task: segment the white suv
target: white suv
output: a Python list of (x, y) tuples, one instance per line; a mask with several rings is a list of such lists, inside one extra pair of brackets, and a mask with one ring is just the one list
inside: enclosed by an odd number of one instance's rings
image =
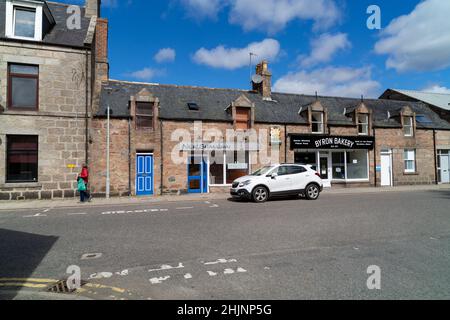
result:
[(311, 166), (294, 164), (279, 164), (263, 167), (250, 175), (242, 177), (234, 181), (230, 193), (235, 198), (246, 198), (261, 203), (267, 201), (270, 197), (281, 196), (298, 195), (303, 194), (309, 200), (317, 200), (323, 188), (323, 183), (319, 174)]

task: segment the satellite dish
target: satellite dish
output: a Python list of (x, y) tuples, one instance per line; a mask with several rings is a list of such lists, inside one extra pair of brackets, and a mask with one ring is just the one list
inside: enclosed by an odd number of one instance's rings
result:
[(257, 75), (253, 75), (252, 78), (252, 82), (256, 84), (258, 84), (262, 83), (264, 79), (263, 78), (261, 75), (255, 74)]

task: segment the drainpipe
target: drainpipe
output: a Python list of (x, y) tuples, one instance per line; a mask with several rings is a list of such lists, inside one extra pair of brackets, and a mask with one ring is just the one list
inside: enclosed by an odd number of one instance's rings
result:
[(110, 197), (110, 108), (109, 103), (108, 101), (107, 108), (107, 141), (106, 160), (106, 198), (109, 199)]
[(285, 137), (285, 146), (284, 144), (285, 152), (285, 161), (283, 162), (287, 163), (287, 126), (285, 123), (284, 127)]
[(128, 169), (129, 177), (128, 186), (129, 192), (128, 196), (130, 197), (132, 196), (131, 183), (131, 119), (129, 116), (128, 121)]
[(377, 186), (377, 157), (376, 140), (376, 131), (374, 127), (372, 128), (373, 132), (373, 136), (375, 141), (374, 142), (374, 175), (374, 179), (375, 189)]
[(164, 142), (163, 135), (163, 122), (160, 118), (160, 155), (160, 193), (162, 196), (163, 190), (163, 176), (164, 164), (163, 166), (164, 160), (164, 153), (163, 140)]
[(88, 93), (89, 95), (88, 87), (89, 83), (88, 78), (88, 71), (89, 73), (88, 66), (88, 51), (86, 48), (85, 53), (85, 60), (86, 58), (85, 65), (85, 164), (88, 165), (89, 159), (88, 155), (89, 149), (89, 127), (88, 129), (89, 124), (89, 120), (88, 118), (89, 114), (88, 109), (89, 111), (88, 103), (89, 105)]
[(434, 152), (434, 156), (435, 178), (435, 184), (437, 185), (439, 184), (438, 180), (437, 163), (437, 158), (436, 141), (436, 131), (437, 130), (433, 129), (433, 140)]

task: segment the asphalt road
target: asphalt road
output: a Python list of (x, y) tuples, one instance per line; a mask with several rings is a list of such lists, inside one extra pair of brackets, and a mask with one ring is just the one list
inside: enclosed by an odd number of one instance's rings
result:
[[(450, 299), (450, 191), (426, 191), (355, 194), (323, 194), (318, 201), (288, 199), (259, 204), (221, 200), (209, 202), (178, 202), (94, 207), (79, 205), (72, 208), (0, 211), (0, 299), (18, 298), (25, 291), (29, 299), (41, 298), (49, 281), (67, 278), (66, 268), (72, 265), (80, 266), (82, 279), (89, 282), (78, 296), (100, 299)], [(367, 286), (368, 266), (377, 265), (381, 271), (381, 289), (369, 290)], [(101, 253), (97, 256), (81, 258), (88, 253)]]

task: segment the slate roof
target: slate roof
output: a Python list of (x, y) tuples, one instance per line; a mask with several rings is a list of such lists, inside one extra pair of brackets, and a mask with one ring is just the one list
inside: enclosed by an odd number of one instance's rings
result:
[[(66, 25), (66, 21), (68, 17), (67, 9), (71, 4), (56, 3), (47, 1), (37, 0), (41, 2), (46, 2), (49, 9), (55, 21), (55, 25), (53, 27), (48, 33), (44, 35), (43, 40), (39, 42), (45, 44), (63, 46), (78, 48), (83, 48), (85, 47), (84, 43), (90, 22), (90, 18), (86, 18), (84, 14), (85, 10), (85, 7), (80, 7), (81, 11), (81, 29), (69, 30)], [(0, 39), (10, 41), (19, 41), (23, 42), (27, 40), (17, 40), (5, 37), (5, 22), (6, 16), (5, 11), (6, 3), (4, 0), (0, 0)]]
[[(136, 95), (144, 88), (160, 100), (160, 119), (191, 121), (197, 120), (208, 121), (232, 121), (232, 117), (226, 110), (231, 103), (243, 94), (255, 104), (255, 122), (260, 123), (285, 124), (307, 124), (307, 120), (299, 114), (300, 108), (316, 101), (316, 96), (295, 94), (277, 93), (272, 93), (272, 101), (264, 101), (261, 95), (255, 92), (235, 89), (215, 89), (211, 88), (153, 84), (110, 80), (109, 82), (103, 84), (99, 109), (97, 116), (101, 117), (105, 116), (108, 103), (112, 111), (112, 117), (130, 117), (129, 106), (130, 97)], [(417, 123), (417, 128), (429, 128), (450, 130), (450, 124), (442, 119), (425, 104), (420, 102), (411, 102), (376, 99), (364, 99), (365, 105), (372, 110), (376, 127), (386, 127), (397, 128), (401, 127), (400, 120), (396, 117), (388, 118), (388, 113), (393, 114), (408, 104), (417, 115), (426, 115), (432, 123)], [(328, 122), (332, 125), (354, 125), (352, 119), (344, 114), (350, 109), (360, 104), (360, 99), (318, 96), (320, 103), (328, 110)], [(189, 110), (187, 102), (194, 102), (198, 104), (200, 111)]]
[(391, 97), (399, 99), (405, 100), (405, 98), (410, 98), (407, 100), (416, 101), (421, 101), (440, 108), (445, 110), (450, 111), (450, 94), (442, 93), (423, 92), (419, 91), (394, 89), (387, 89), (380, 98), (389, 98)]

